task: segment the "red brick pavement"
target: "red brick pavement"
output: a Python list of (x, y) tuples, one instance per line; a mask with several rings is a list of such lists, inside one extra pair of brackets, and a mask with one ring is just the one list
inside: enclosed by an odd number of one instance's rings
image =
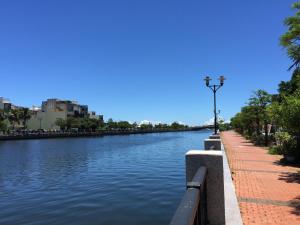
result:
[(266, 149), (255, 146), (233, 131), (226, 131), (221, 134), (222, 139), (227, 155), (235, 186), (243, 221), (245, 225), (300, 225), (300, 168), (296, 166), (287, 166), (280, 163), (281, 156), (269, 155)]

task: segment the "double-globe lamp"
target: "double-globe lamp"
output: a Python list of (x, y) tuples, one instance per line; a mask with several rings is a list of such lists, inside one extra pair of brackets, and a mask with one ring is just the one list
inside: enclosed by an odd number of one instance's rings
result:
[(218, 85), (212, 84), (214, 85), (210, 85), (210, 81), (213, 80), (208, 76), (206, 76), (204, 80), (206, 82), (206, 86), (210, 88), (213, 91), (214, 95), (214, 134), (217, 134), (217, 127), (218, 129), (217, 120), (216, 103), (216, 94), (217, 90), (219, 90), (224, 84), (225, 77), (224, 76), (220, 76), (218, 80), (220, 81), (220, 84)]

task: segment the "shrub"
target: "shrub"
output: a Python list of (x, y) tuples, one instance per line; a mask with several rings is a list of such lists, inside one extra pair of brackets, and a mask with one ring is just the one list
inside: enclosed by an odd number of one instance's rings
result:
[(291, 136), (289, 133), (285, 132), (278, 132), (275, 134), (276, 144), (277, 145), (276, 147), (281, 154), (288, 155), (295, 155), (297, 147), (297, 143), (295, 137)]
[(269, 148), (268, 153), (272, 155), (281, 155), (282, 153), (282, 149), (278, 146), (273, 146)]
[(264, 144), (265, 140), (265, 139), (264, 135), (260, 134), (258, 135), (255, 133), (253, 133), (251, 137), (251, 141), (254, 143), (256, 144), (254, 145), (260, 145)]
[(287, 132), (277, 132), (275, 135), (276, 145), (278, 146), (282, 146), (291, 139), (291, 135)]
[(226, 131), (231, 129), (231, 125), (228, 123), (220, 123), (219, 126), (219, 130), (222, 131)]

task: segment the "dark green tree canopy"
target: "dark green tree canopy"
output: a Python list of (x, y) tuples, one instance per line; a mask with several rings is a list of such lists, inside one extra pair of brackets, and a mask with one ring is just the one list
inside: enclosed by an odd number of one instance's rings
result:
[(280, 41), (281, 45), (287, 49), (288, 56), (289, 56), (293, 63), (290, 67), (289, 69), (296, 68), (300, 67), (300, 2), (297, 2), (292, 5), (293, 9), (297, 10), (296, 14), (293, 16), (289, 17), (285, 19), (284, 24), (288, 27), (288, 31), (284, 34), (281, 36)]

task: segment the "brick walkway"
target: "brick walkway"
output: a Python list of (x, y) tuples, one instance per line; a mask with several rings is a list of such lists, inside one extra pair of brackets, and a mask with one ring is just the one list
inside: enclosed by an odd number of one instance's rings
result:
[(228, 131), (221, 134), (223, 143), (226, 150), (235, 186), (243, 221), (245, 225), (300, 225), (300, 167), (294, 166), (287, 166), (280, 163), (281, 156), (269, 155), (266, 149), (254, 146), (245, 139), (233, 131)]

